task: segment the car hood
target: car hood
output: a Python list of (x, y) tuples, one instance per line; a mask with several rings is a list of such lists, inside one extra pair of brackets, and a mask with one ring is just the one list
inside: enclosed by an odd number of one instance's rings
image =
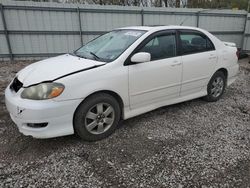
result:
[(80, 58), (72, 55), (67, 54), (59, 56), (40, 61), (36, 63), (30, 65), (26, 67), (17, 73), (18, 80), (22, 82), (24, 87), (27, 87), (41, 82), (52, 81), (62, 77), (76, 73), (82, 71), (97, 67), (106, 64), (103, 62), (99, 62), (92, 60)]

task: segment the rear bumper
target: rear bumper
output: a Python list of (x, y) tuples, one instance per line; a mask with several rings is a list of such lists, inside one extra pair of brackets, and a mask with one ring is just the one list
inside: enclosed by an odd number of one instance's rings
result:
[(228, 71), (228, 73), (227, 86), (231, 85), (237, 78), (239, 73), (239, 64), (237, 63), (236, 65), (232, 66), (227, 69)]
[[(61, 101), (59, 102), (52, 100), (37, 101), (31, 100), (23, 99), (17, 94), (11, 91), (8, 87), (5, 91), (5, 101), (7, 109), (10, 114), (11, 118), (17, 126), (20, 132), (26, 135), (31, 136), (35, 138), (48, 138), (69, 135), (74, 133), (73, 124), (73, 118), (74, 112), (78, 105), (80, 104), (81, 100), (77, 100)], [(48, 123), (47, 126), (43, 127), (36, 128), (28, 126), (29, 123)]]

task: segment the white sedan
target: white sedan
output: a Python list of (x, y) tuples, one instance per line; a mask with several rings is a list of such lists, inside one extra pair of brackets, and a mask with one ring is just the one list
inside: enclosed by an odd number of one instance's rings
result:
[(91, 41), (71, 54), (67, 54), (51, 58), (29, 65), (18, 73), (5, 91), (6, 105), (12, 119), (17, 125), (20, 132), (26, 135), (30, 135), (36, 138), (47, 138), (68, 135), (76, 133), (83, 139), (90, 141), (100, 140), (110, 135), (116, 128), (121, 119), (127, 119), (160, 107), (193, 99), (203, 97), (208, 101), (216, 101), (222, 96), (226, 86), (232, 84), (235, 80), (239, 69), (236, 44), (221, 41), (207, 31), (198, 28), (179, 26), (159, 26), (157, 27), (129, 27), (116, 29)]

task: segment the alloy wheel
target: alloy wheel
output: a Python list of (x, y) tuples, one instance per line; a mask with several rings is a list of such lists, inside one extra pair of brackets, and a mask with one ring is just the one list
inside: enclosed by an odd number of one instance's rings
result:
[(224, 83), (223, 78), (219, 77), (216, 77), (213, 82), (212, 85), (211, 92), (212, 96), (216, 98), (222, 94), (224, 86)]
[(93, 134), (101, 134), (107, 131), (112, 125), (114, 121), (115, 117), (115, 113), (114, 109), (110, 104), (106, 103), (98, 103), (88, 110), (88, 111), (85, 118), (85, 126), (88, 131)]

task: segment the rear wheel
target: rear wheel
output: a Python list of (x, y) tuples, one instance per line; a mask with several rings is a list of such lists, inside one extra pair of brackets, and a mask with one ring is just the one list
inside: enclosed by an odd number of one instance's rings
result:
[(209, 83), (207, 87), (207, 91), (208, 95), (205, 98), (205, 100), (210, 102), (214, 102), (220, 99), (224, 92), (226, 85), (226, 78), (223, 72), (219, 71), (214, 74), (209, 82)]
[(93, 95), (88, 98), (82, 103), (80, 104), (75, 113), (74, 118), (74, 124), (75, 132), (83, 139), (89, 141), (94, 141), (102, 139), (108, 136), (113, 133), (117, 126), (119, 122), (121, 113), (119, 104), (114, 97), (108, 94), (104, 93), (99, 93)]

